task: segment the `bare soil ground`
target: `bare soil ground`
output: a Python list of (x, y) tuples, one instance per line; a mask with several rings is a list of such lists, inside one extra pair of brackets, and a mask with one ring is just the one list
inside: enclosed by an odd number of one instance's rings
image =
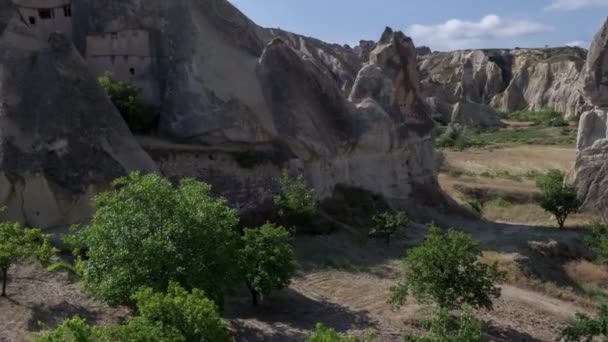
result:
[(9, 283), (7, 289), (7, 298), (0, 297), (0, 342), (28, 341), (32, 334), (39, 331), (46, 326), (54, 327), (66, 318), (70, 318), (77, 315), (91, 322), (101, 324), (116, 322), (127, 316), (128, 312), (125, 308), (111, 308), (85, 295), (78, 284), (72, 281), (68, 275), (64, 274), (46, 272), (40, 265), (32, 264), (19, 264), (13, 266), (9, 272)]

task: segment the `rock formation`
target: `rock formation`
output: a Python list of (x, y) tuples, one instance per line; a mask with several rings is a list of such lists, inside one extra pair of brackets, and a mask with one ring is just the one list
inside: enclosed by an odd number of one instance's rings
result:
[[(585, 107), (578, 84), (585, 63), (586, 51), (580, 48), (573, 48), (493, 50), (471, 50), (442, 53), (435, 53), (420, 57), (420, 67), (423, 75), (424, 95), (434, 112), (446, 118), (450, 116), (461, 92), (466, 91), (471, 102), (488, 106), (500, 111), (509, 112), (526, 109), (533, 110), (552, 109), (564, 114), (568, 118), (573, 118), (580, 114)], [(464, 82), (465, 65), (472, 64), (472, 75)]]
[(0, 205), (6, 206), (5, 219), (16, 220), (35, 227), (44, 228), (80, 222), (88, 217), (91, 211), (89, 200), (92, 194), (108, 185), (113, 179), (133, 170), (156, 171), (156, 166), (135, 140), (121, 117), (95, 79), (89, 74), (86, 63), (68, 38), (60, 34), (52, 34), (44, 40), (35, 35), (24, 23), (9, 0), (0, 0), (0, 156)]
[(584, 95), (589, 104), (595, 107), (594, 109), (583, 113), (580, 119), (577, 146), (577, 157), (574, 169), (573, 177), (578, 190), (579, 197), (583, 202), (583, 208), (601, 215), (608, 221), (608, 84), (606, 80), (608, 65), (608, 23), (608, 19), (595, 37), (589, 51), (589, 57), (585, 66), (583, 77), (583, 83)]
[[(85, 220), (91, 211), (88, 198), (115, 178), (131, 170), (158, 171), (171, 178), (195, 177), (211, 184), (215, 192), (226, 197), (239, 210), (250, 210), (272, 198), (281, 169), (286, 168), (303, 173), (322, 199), (331, 195), (337, 183), (359, 187), (384, 195), (395, 208), (444, 200), (437, 184), (433, 143), (434, 125), (421, 90), (414, 43), (402, 33), (387, 29), (378, 43), (369, 44), (359, 56), (354, 48), (336, 45), (276, 29), (259, 28), (226, 0), (141, 1), (79, 0), (72, 1), (74, 47), (66, 37), (49, 32), (49, 42), (43, 39), (45, 32), (32, 33), (10, 5), (10, 0), (3, 0), (0, 45), (0, 97), (3, 105), (0, 111), (0, 132), (2, 152), (0, 204), (7, 204), (9, 217), (44, 228)], [(88, 69), (82, 56), (105, 58), (103, 53), (87, 54), (90, 44), (102, 44), (105, 38), (139, 42), (144, 36), (152, 51), (146, 51), (146, 79), (158, 85), (161, 108), (160, 130), (168, 138), (140, 137), (136, 141)]]

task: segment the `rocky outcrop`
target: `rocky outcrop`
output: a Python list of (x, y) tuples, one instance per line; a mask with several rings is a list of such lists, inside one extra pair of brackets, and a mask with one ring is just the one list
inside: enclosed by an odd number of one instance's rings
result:
[(583, 82), (584, 95), (590, 105), (594, 106), (595, 108), (582, 114), (579, 124), (579, 128), (577, 144), (577, 157), (573, 174), (574, 181), (577, 188), (579, 197), (583, 202), (583, 209), (602, 215), (603, 219), (608, 220), (608, 85), (606, 81), (606, 70), (608, 70), (608, 61), (605, 57), (608, 53), (608, 19), (594, 39), (589, 51), (589, 55), (582, 78)]
[(438, 191), (435, 175), (432, 144), (433, 124), (426, 106), (421, 96), (413, 42), (400, 32), (394, 33), (388, 28), (370, 55), (370, 62), (360, 70), (352, 88), (349, 102), (342, 94), (342, 90), (326, 69), (320, 68), (314, 60), (300, 58), (297, 53), (281, 39), (275, 39), (266, 48), (260, 59), (258, 73), (270, 106), (279, 137), (296, 157), (292, 161), (292, 166), (305, 172), (321, 197), (329, 197), (337, 184), (361, 187), (384, 195), (391, 204), (400, 207), (411, 205), (416, 185), (428, 187), (429, 192)]
[[(585, 102), (578, 85), (586, 58), (586, 51), (580, 48), (533, 49), (498, 50), (472, 50), (443, 53), (434, 53), (420, 58), (420, 66), (425, 84), (425, 96), (428, 102), (434, 105), (434, 110), (445, 117), (451, 113), (460, 93), (466, 92), (470, 101), (478, 104), (490, 106), (499, 111), (508, 112), (527, 109), (532, 110), (552, 109), (564, 114), (568, 118), (576, 117), (583, 111)], [(466, 68), (471, 70), (469, 77), (464, 77)]]
[(112, 180), (133, 170), (156, 171), (156, 165), (137, 143), (119, 114), (93, 77), (89, 74), (86, 63), (68, 38), (60, 34), (51, 34), (48, 40), (39, 38), (25, 25), (9, 0), (0, 0), (0, 163), (0, 205), (7, 207), (3, 219), (16, 220), (31, 226), (45, 228), (70, 224), (86, 220), (91, 212), (90, 197), (97, 191), (107, 186)]

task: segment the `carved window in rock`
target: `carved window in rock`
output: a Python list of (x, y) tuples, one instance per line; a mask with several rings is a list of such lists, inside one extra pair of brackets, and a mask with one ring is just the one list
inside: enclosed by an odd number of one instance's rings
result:
[(29, 23), (34, 26), (36, 25), (36, 17), (32, 16), (30, 16), (29, 19)]
[(47, 20), (51, 19), (55, 17), (53, 9), (39, 9), (38, 12), (41, 19)]
[(136, 68), (132, 67), (129, 69), (129, 73), (134, 76), (135, 74), (135, 69)]
[(72, 10), (71, 5), (65, 5), (63, 8), (65, 18), (66, 17), (71, 17), (72, 15)]

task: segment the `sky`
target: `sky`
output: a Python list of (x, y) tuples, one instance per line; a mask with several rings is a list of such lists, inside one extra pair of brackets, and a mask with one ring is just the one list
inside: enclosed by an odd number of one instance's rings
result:
[(426, 45), (438, 51), (475, 48), (503, 48), (577, 45), (587, 48), (594, 35), (599, 29), (608, 15), (608, 0), (371, 0), (229, 0), (246, 15), (261, 26), (279, 28), (334, 43), (356, 45), (362, 39), (377, 40), (386, 26), (402, 31), (414, 39), (416, 46)]

